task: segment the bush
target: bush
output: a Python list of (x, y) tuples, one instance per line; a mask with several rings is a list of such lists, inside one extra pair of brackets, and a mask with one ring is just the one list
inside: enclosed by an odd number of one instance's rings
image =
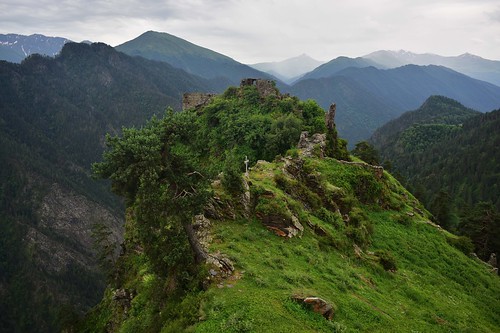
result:
[(447, 235), (446, 237), (447, 243), (456, 248), (465, 254), (468, 255), (474, 251), (474, 245), (471, 240), (471, 239), (465, 236), (449, 236)]
[(396, 260), (390, 252), (386, 250), (377, 250), (379, 251), (375, 251), (375, 255), (379, 258), (379, 262), (383, 267), (386, 271), (396, 271), (397, 267), (396, 262)]
[(240, 161), (243, 159), (238, 159), (238, 156), (234, 152), (229, 153), (224, 162), (223, 171), (223, 176), (221, 180), (222, 185), (229, 193), (235, 194), (242, 193), (244, 189), (241, 168)]

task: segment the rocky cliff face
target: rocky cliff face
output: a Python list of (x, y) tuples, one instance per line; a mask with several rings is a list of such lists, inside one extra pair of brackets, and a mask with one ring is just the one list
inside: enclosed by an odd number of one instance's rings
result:
[(0, 331), (17, 332), (52, 332), (60, 330), (65, 321), (82, 314), (99, 301), (104, 290), (106, 278), (99, 261), (99, 247), (93, 235), (94, 225), (101, 225), (106, 232), (106, 243), (114, 248), (115, 256), (123, 239), (123, 215), (83, 194), (79, 193), (65, 185), (31, 173), (22, 190), (25, 194), (23, 204), (31, 211), (29, 219), (19, 214), (2, 217), (0, 227), (2, 231), (12, 232), (16, 239), (10, 246), (5, 243), (4, 236), (0, 241), (3, 249), (10, 252), (1, 254), (2, 261), (8, 258), (6, 262), (0, 262), (0, 268), (5, 271), (0, 272), (0, 309), (2, 313), (0, 320)]

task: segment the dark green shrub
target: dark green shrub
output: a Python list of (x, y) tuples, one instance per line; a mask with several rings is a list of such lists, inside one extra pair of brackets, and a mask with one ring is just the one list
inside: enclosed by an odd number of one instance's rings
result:
[(446, 237), (447, 243), (456, 248), (465, 254), (468, 255), (474, 251), (474, 245), (471, 240), (471, 239), (465, 236), (458, 236), (456, 237), (447, 235)]
[(379, 251), (375, 251), (375, 255), (379, 258), (379, 262), (386, 271), (396, 271), (397, 267), (396, 260), (390, 252), (386, 250), (377, 250)]
[(318, 209), (315, 215), (322, 220), (327, 223), (333, 226), (337, 229), (340, 229), (344, 227), (344, 224), (340, 215), (338, 214), (329, 210), (324, 207), (320, 207), (322, 208)]
[(222, 186), (229, 192), (233, 194), (242, 193), (244, 189), (243, 187), (242, 170), (241, 172), (242, 166), (241, 159), (234, 153), (228, 153), (223, 166), (223, 176), (221, 180)]

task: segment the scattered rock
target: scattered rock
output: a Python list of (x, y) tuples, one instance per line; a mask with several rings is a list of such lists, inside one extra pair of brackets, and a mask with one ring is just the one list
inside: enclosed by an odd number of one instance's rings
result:
[(315, 312), (320, 314), (326, 319), (332, 321), (334, 314), (334, 310), (333, 306), (324, 300), (318, 297), (309, 297), (297, 296), (293, 296), (292, 299), (297, 302), (301, 304), (305, 305)]
[(308, 218), (307, 223), (307, 225), (311, 228), (316, 235), (321, 236), (326, 236), (327, 234), (326, 230), (320, 226), (316, 224), (313, 224)]
[(295, 236), (300, 236), (304, 229), (297, 218), (291, 214), (291, 217), (280, 215), (282, 214), (270, 214), (256, 213), (257, 216), (261, 221), (266, 228), (274, 232), (277, 236), (291, 238)]
[(124, 310), (124, 313), (127, 313), (131, 306), (131, 302), (134, 297), (134, 293), (132, 291), (122, 288), (118, 289), (117, 289), (113, 292), (112, 299), (112, 300), (118, 302)]
[(357, 244), (353, 244), (354, 252), (357, 258), (362, 258), (363, 251), (362, 250)]
[(230, 202), (221, 200), (220, 198), (215, 196), (210, 199), (204, 207), (204, 215), (210, 218), (218, 220), (226, 219), (235, 219), (236, 215), (232, 206)]
[(489, 260), (488, 259), (488, 264), (495, 268), (497, 267), (497, 258), (495, 253), (491, 253)]

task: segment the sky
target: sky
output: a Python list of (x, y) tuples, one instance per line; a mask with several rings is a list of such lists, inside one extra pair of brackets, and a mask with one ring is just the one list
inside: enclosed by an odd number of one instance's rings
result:
[(417, 53), (432, 53), (448, 56), (460, 55), (467, 52), (489, 59), (500, 60), (500, 0), (250, 0), (43, 0), (1, 0), (0, 5), (0, 33), (14, 33), (28, 35), (35, 33), (63, 37), (76, 41), (88, 40), (102, 42), (115, 46), (132, 39), (149, 30), (166, 32), (233, 58), (238, 61), (249, 64), (287, 59), (304, 53), (318, 60), (326, 61), (341, 56), (357, 57), (379, 50), (405, 50)]

